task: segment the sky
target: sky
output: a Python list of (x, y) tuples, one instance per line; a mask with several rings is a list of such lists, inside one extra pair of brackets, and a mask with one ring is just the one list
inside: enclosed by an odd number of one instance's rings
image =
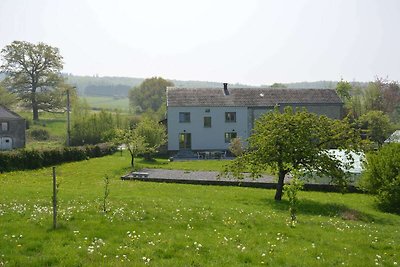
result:
[(213, 81), (254, 85), (265, 85), (277, 82), (285, 83), (294, 82), (327, 80), (372, 81), (377, 76), (400, 81), (400, 0), (202, 0), (5, 0), (0, 0), (0, 49), (15, 40), (33, 42), (42, 42), (59, 48), (64, 62), (64, 72), (79, 75), (120, 76), (146, 78), (156, 76), (169, 79)]

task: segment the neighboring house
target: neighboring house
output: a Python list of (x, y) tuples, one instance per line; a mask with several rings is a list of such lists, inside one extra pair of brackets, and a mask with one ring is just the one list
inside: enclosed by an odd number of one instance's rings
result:
[(282, 89), (260, 88), (228, 88), (226, 83), (223, 88), (193, 89), (171, 87), (167, 88), (167, 111), (168, 151), (192, 150), (196, 151), (207, 150), (227, 150), (232, 138), (240, 137), (244, 140), (250, 136), (255, 120), (264, 113), (273, 110), (276, 105), (282, 111), (286, 106), (299, 107), (304, 107), (309, 111), (335, 119), (341, 119), (343, 103), (334, 90), (328, 89)]
[(25, 147), (25, 141), (26, 143), (25, 136), (26, 124), (25, 119), (21, 117), (17, 114), (2, 106), (0, 106), (0, 150), (9, 150), (17, 148), (21, 148)]
[(389, 136), (390, 137), (386, 139), (385, 142), (386, 143), (400, 143), (400, 130), (396, 130), (394, 133)]

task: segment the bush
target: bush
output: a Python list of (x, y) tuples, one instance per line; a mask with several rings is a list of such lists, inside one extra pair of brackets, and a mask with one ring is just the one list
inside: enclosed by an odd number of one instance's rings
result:
[(78, 147), (71, 147), (35, 150), (24, 150), (26, 149), (3, 152), (0, 152), (0, 172), (28, 169), (34, 169), (59, 164), (65, 162), (79, 161), (81, 160), (113, 154), (116, 150), (116, 146), (109, 144), (99, 144), (95, 145)]
[(378, 152), (372, 153), (367, 155), (367, 162), (365, 171), (362, 176), (360, 183), (360, 187), (369, 192), (376, 195), (379, 205), (383, 210), (400, 213), (400, 144), (393, 143), (384, 146)]
[(44, 141), (49, 139), (50, 137), (49, 131), (45, 129), (40, 128), (36, 128), (31, 130), (30, 134), (32, 138), (33, 139), (39, 141)]

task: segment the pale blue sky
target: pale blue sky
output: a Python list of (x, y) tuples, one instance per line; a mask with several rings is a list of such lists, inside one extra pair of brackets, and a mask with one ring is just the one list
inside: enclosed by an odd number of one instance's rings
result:
[(376, 75), (400, 81), (400, 0), (284, 0), (278, 1), (258, 0), (203, 0), (199, 1), (181, 0), (130, 0), (0, 0), (0, 48), (15, 40), (35, 42), (41, 41), (60, 48), (65, 64), (63, 71), (79, 75), (123, 76), (142, 77), (160, 76), (171, 79), (237, 82), (255, 85), (288, 82), (344, 79), (363, 81), (373, 80)]

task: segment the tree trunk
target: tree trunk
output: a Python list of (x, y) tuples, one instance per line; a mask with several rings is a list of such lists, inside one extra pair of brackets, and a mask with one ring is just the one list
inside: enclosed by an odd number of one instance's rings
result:
[(135, 156), (131, 155), (131, 164), (132, 170), (134, 167), (134, 157)]
[(275, 197), (276, 202), (277, 201), (280, 201), (282, 198), (283, 192), (284, 180), (286, 173), (285, 171), (279, 171), (279, 176), (277, 186)]
[(36, 97), (36, 87), (34, 84), (32, 87), (31, 96), (31, 100), (33, 115), (33, 119), (34, 121), (38, 121), (39, 120), (38, 105)]

